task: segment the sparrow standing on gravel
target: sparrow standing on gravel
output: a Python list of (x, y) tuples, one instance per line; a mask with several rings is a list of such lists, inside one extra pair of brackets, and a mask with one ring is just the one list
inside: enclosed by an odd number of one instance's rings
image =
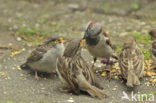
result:
[(151, 37), (151, 42), (152, 40), (151, 45), (151, 54), (154, 61), (155, 66), (156, 64), (156, 29), (152, 30), (149, 32), (149, 33)]
[(62, 83), (66, 85), (69, 88), (64, 89), (60, 89), (61, 91), (66, 92), (72, 91), (77, 94), (80, 94), (80, 91), (84, 91), (87, 92), (93, 97), (101, 99), (107, 96), (105, 94), (101, 89), (98, 88), (99, 86), (97, 82), (96, 76), (95, 75), (91, 68), (89, 67), (87, 63), (81, 56), (81, 43), (84, 42), (80, 39), (76, 39), (78, 40), (72, 40), (67, 46), (64, 52), (64, 55), (59, 57), (57, 60), (56, 68), (57, 74), (58, 74), (60, 79)]
[[(110, 64), (110, 57), (112, 57), (113, 53), (112, 45), (106, 33), (104, 32), (103, 31), (101, 24), (95, 21), (90, 21), (87, 26), (85, 32), (84, 37), (83, 37), (86, 41), (86, 45), (88, 50), (90, 53), (94, 58), (94, 62), (92, 66), (92, 68), (94, 67), (94, 63), (95, 63), (98, 57), (101, 58), (106, 58), (108, 60), (108, 64)], [(111, 79), (111, 75), (110, 73), (110, 77)], [(111, 67), (108, 68), (111, 69)]]
[(30, 55), (27, 59), (26, 63), (20, 66), (23, 68), (27, 67), (27, 66), (31, 68), (31, 69), (35, 71), (35, 79), (37, 79), (38, 81), (39, 78), (37, 74), (37, 71), (42, 72), (51, 73), (55, 71), (56, 67), (56, 60), (58, 56), (63, 55), (65, 48), (63, 43), (66, 41), (59, 37), (51, 37), (51, 38), (44, 42), (43, 44), (39, 45), (38, 46), (35, 50), (32, 51)]
[(126, 79), (127, 79), (127, 81), (126, 85), (129, 87), (133, 87), (135, 85), (140, 85), (140, 81), (139, 78), (142, 77), (143, 77), (144, 69), (144, 56), (138, 46), (137, 46), (135, 38), (131, 36), (130, 38), (129, 36), (123, 46), (121, 53), (119, 57), (119, 64), (121, 69), (122, 77)]

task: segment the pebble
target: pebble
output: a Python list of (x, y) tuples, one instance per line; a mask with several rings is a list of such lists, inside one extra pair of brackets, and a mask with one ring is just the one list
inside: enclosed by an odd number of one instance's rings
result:
[(25, 74), (20, 74), (21, 77), (25, 76), (23, 75)]
[(111, 89), (114, 91), (115, 91), (118, 89), (116, 88)]
[(3, 92), (3, 94), (7, 94), (7, 92)]
[(22, 40), (21, 37), (17, 37), (17, 41), (21, 41)]

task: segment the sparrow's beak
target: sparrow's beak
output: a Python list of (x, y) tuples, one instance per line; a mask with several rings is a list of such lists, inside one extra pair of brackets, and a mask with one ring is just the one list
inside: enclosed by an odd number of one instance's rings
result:
[(67, 43), (69, 41), (67, 40), (62, 39), (64, 38), (60, 38), (54, 42), (56, 43), (54, 44), (61, 43)]

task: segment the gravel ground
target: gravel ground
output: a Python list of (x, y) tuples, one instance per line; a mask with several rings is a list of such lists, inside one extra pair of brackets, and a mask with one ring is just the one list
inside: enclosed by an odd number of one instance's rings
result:
[[(131, 90), (138, 94), (146, 94), (153, 93), (156, 89), (156, 85), (147, 87), (144, 83), (148, 81), (150, 78), (145, 78), (141, 80), (142, 85), (136, 87), (132, 90), (126, 87), (122, 80), (113, 80), (109, 81), (106, 77), (101, 77), (98, 73), (97, 75), (100, 79), (101, 83), (104, 88), (104, 90), (110, 97), (102, 100), (94, 99), (86, 95), (77, 95), (61, 93), (57, 89), (62, 86), (56, 75), (51, 75), (38, 81), (34, 80), (34, 75), (28, 71), (20, 70), (16, 67), (25, 62), (26, 59), (33, 47), (29, 47), (25, 45), (18, 39), (12, 34), (22, 28), (28, 29), (33, 27), (37, 29), (41, 29), (53, 35), (61, 35), (71, 39), (74, 38), (78, 38), (82, 37), (85, 27), (88, 21), (94, 19), (98, 20), (102, 24), (105, 31), (109, 34), (110, 38), (114, 44), (121, 46), (124, 40), (124, 36), (131, 32), (138, 32), (144, 35), (147, 35), (148, 31), (153, 28), (156, 28), (156, 24), (155, 21), (146, 18), (145, 20), (135, 18), (132, 16), (136, 16), (145, 17), (141, 15), (146, 13), (146, 11), (150, 10), (151, 14), (146, 14), (149, 15), (153, 18), (155, 17), (153, 13), (156, 6), (153, 6), (153, 9), (147, 6), (156, 4), (156, 2), (149, 2), (145, 1), (141, 2), (138, 0), (134, 1), (139, 4), (141, 8), (137, 11), (130, 14), (130, 16), (122, 16), (128, 14), (131, 10), (129, 4), (134, 2), (127, 0), (128, 3), (124, 2), (120, 2), (123, 0), (119, 0), (115, 3), (111, 0), (107, 2), (105, 1), (99, 0), (96, 2), (92, 0), (90, 2), (81, 0), (69, 1), (60, 0), (59, 2), (54, 0), (48, 0), (44, 1), (40, 0), (0, 0), (0, 46), (10, 46), (20, 50), (23, 48), (27, 49), (12, 58), (8, 57), (12, 51), (9, 49), (0, 49), (4, 53), (0, 55), (0, 73), (7, 73), (4, 76), (0, 75), (0, 103), (11, 103), (7, 101), (11, 101), (14, 103), (68, 103), (70, 98), (72, 97), (75, 103), (88, 103), (86, 102), (95, 103), (134, 103), (135, 101), (122, 100), (123, 92), (124, 90), (131, 98)], [(92, 58), (87, 51), (83, 51), (83, 56), (87, 61), (91, 61)], [(103, 8), (103, 6), (111, 8), (112, 9)], [(154, 101), (150, 103), (156, 103), (156, 97)], [(91, 6), (95, 4), (95, 7)], [(145, 103), (145, 101), (139, 103)], [(47, 21), (43, 22), (40, 21)], [(116, 88), (116, 90), (113, 89)]]

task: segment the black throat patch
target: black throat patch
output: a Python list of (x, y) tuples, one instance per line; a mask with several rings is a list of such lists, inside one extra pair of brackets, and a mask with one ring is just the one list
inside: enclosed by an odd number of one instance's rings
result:
[(97, 38), (92, 38), (88, 37), (86, 38), (86, 42), (87, 44), (92, 46), (98, 44), (98, 43), (100, 39), (99, 35)]

